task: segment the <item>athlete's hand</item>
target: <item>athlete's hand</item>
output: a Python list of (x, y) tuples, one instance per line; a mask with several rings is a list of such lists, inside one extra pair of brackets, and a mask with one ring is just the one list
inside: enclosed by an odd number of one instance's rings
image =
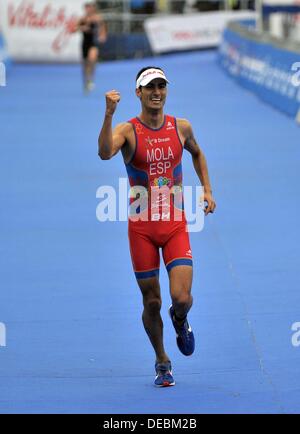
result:
[(111, 90), (105, 94), (106, 100), (106, 114), (111, 115), (111, 117), (114, 113), (116, 109), (117, 105), (120, 100), (120, 94), (119, 92), (115, 90)]
[(98, 39), (99, 43), (103, 44), (107, 41), (107, 37), (106, 34), (102, 33), (104, 34), (100, 34)]
[(216, 203), (215, 200), (214, 200), (211, 192), (205, 192), (204, 190), (204, 192), (200, 199), (200, 203), (204, 203), (203, 202), (207, 204), (204, 208), (204, 212), (206, 216), (207, 215), (214, 212), (216, 207)]

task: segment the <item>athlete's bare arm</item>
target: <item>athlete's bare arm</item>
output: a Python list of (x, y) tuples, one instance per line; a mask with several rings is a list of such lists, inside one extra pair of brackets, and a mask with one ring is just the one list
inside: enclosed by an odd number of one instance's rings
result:
[(113, 157), (124, 146), (125, 146), (128, 140), (128, 135), (132, 132), (132, 128), (130, 124), (126, 123), (122, 123), (117, 125), (113, 131), (112, 126), (112, 119), (118, 103), (120, 100), (120, 94), (117, 90), (113, 90), (106, 93), (106, 108), (105, 115), (102, 127), (99, 135), (98, 142), (98, 154), (101, 159), (107, 160)]
[(79, 20), (78, 21), (72, 30), (72, 33), (79, 31), (83, 31), (81, 32), (87, 31), (89, 30), (89, 26), (86, 23), (85, 19), (83, 18)]
[(208, 204), (205, 208), (205, 214), (211, 213), (215, 211), (216, 205), (215, 200), (213, 199), (211, 186), (209, 178), (208, 169), (206, 160), (205, 156), (203, 152), (200, 148), (194, 136), (192, 128), (190, 122), (184, 119), (177, 119), (177, 122), (179, 133), (184, 144), (184, 148), (192, 155), (193, 162), (195, 170), (204, 189), (204, 201)]
[(98, 39), (100, 43), (105, 43), (107, 39), (107, 27), (105, 22), (101, 14), (98, 13), (96, 16), (96, 22), (98, 23), (100, 31), (99, 29), (99, 32)]

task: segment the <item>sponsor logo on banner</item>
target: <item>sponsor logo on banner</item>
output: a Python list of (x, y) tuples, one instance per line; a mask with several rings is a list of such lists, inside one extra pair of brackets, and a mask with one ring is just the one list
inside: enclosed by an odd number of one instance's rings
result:
[(291, 51), (280, 49), (274, 45), (254, 41), (227, 28), (219, 51), (220, 55), (220, 63), (239, 83), (260, 96), (263, 99), (281, 110), (294, 117), (299, 113), (300, 103), (299, 68), (300, 62), (293, 62), (299, 55)]
[(237, 11), (233, 12), (227, 11), (219, 11), (215, 12), (206, 12), (193, 14), (165, 16), (166, 17), (156, 17), (150, 18), (145, 21), (145, 29), (151, 45), (152, 50), (157, 53), (162, 52), (191, 49), (196, 48), (218, 46), (221, 40), (222, 33), (228, 21), (246, 19), (255, 19), (256, 13), (249, 11)]
[(78, 61), (80, 56), (79, 46), (80, 38), (79, 33), (71, 33), (78, 19), (83, 13), (84, 0), (57, 0), (53, 2), (49, 0), (1, 0), (0, 7), (0, 24), (6, 40), (7, 41), (8, 51), (13, 59), (25, 61)]

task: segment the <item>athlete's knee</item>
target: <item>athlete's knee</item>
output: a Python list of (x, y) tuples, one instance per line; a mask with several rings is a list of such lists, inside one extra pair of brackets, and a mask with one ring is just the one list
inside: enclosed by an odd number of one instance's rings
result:
[(162, 299), (158, 296), (147, 296), (149, 297), (144, 297), (143, 300), (144, 307), (147, 312), (151, 314), (154, 314), (160, 312), (162, 303), (161, 300)]
[(193, 302), (193, 298), (190, 292), (191, 291), (188, 291), (182, 290), (173, 295), (172, 296), (172, 301), (174, 306), (185, 308), (189, 308), (191, 307)]
[(94, 65), (97, 62), (98, 58), (98, 53), (93, 51), (90, 51), (88, 54), (88, 59), (90, 63)]

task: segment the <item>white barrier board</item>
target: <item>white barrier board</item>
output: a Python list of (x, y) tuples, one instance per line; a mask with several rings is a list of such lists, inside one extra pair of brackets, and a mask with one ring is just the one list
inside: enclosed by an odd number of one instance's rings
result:
[(221, 41), (222, 33), (228, 21), (248, 19), (256, 19), (256, 13), (249, 11), (238, 11), (232, 12), (228, 11), (219, 11), (215, 12), (207, 12), (191, 14), (148, 18), (145, 23), (145, 27), (152, 49), (155, 53), (159, 53), (171, 51), (210, 47), (218, 46)]
[(68, 62), (78, 61), (80, 58), (80, 35), (77, 33), (71, 34), (70, 29), (74, 23), (84, 12), (83, 8), (84, 0), (0, 0), (0, 25), (6, 41), (9, 54), (12, 59), (17, 61)]

